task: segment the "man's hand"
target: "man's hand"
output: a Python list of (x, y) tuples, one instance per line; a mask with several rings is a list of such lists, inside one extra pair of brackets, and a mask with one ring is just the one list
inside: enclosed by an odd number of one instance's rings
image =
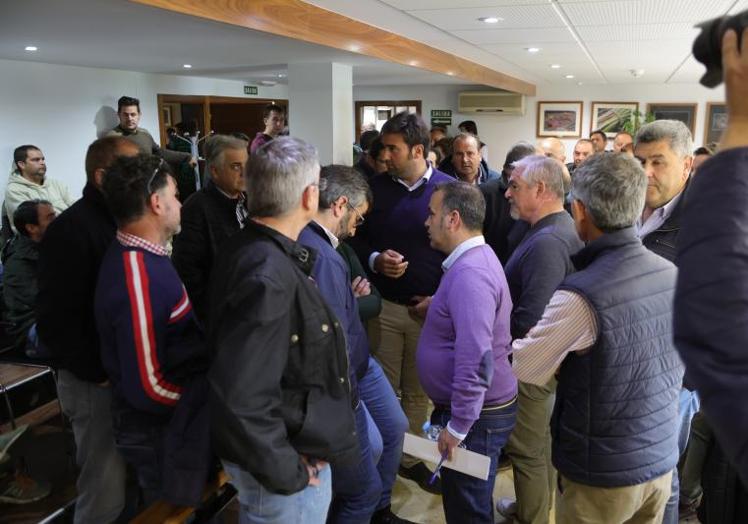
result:
[(309, 477), (308, 485), (313, 486), (320, 486), (320, 481), (318, 478), (318, 473), (328, 466), (328, 463), (320, 460), (313, 461), (313, 463), (306, 457), (302, 455), (301, 459), (307, 469)]
[(403, 255), (393, 250), (388, 249), (380, 253), (375, 259), (374, 264), (374, 268), (376, 272), (391, 278), (400, 278), (405, 272), (408, 266), (408, 262), (404, 260)]
[(438, 450), (442, 456), (446, 456), (446, 460), (452, 461), (453, 455), (453, 451), (461, 442), (449, 432), (447, 428), (443, 428), (439, 434), (438, 439)]
[(731, 29), (726, 32), (722, 42), (722, 60), (726, 94), (726, 101), (728, 117), (728, 125), (720, 144), (720, 150), (748, 146), (748, 27), (743, 32), (741, 42), (741, 50), (738, 50), (738, 42), (737, 33)]
[(408, 307), (408, 311), (411, 316), (416, 319), (424, 320), (426, 316), (432, 297), (428, 296), (419, 296), (417, 295), (412, 298), (414, 304)]
[(189, 161), (188, 162), (191, 167), (195, 167), (198, 163), (197, 159), (193, 156), (191, 156)]
[(356, 277), (351, 284), (354, 296), (357, 298), (371, 294), (370, 284), (366, 278), (360, 277)]

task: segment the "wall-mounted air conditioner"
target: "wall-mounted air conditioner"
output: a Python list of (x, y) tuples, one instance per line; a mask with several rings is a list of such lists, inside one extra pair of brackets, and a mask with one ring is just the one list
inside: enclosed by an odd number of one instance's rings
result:
[(524, 115), (526, 106), (525, 101), (525, 96), (520, 94), (500, 91), (467, 91), (458, 94), (458, 111), (461, 113), (493, 113), (503, 115)]

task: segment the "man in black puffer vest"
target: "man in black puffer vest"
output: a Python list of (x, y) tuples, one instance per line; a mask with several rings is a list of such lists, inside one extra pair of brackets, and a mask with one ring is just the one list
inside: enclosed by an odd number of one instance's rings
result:
[(551, 422), (553, 442), (552, 461), (559, 473), (556, 513), (557, 524), (584, 522), (661, 522), (670, 492), (671, 475), (678, 458), (678, 398), (684, 369), (672, 343), (672, 304), (677, 270), (672, 263), (646, 249), (636, 235), (634, 225), (644, 205), (647, 177), (637, 161), (624, 155), (599, 155), (589, 159), (574, 172), (572, 211), (579, 236), (587, 245), (571, 259), (578, 271), (566, 277), (552, 297), (540, 321), (523, 339), (513, 342), (515, 375), (524, 382), (543, 384), (557, 371), (557, 397)]

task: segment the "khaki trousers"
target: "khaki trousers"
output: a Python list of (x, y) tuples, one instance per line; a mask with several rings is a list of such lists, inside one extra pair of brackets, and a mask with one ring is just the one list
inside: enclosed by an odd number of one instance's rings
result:
[(517, 501), (515, 522), (519, 524), (549, 524), (551, 505), (556, 483), (556, 474), (551, 461), (551, 447), (550, 420), (555, 400), (556, 380), (552, 379), (547, 385), (539, 386), (520, 382), (518, 388), (518, 409), (515, 427), (504, 450), (511, 460), (513, 469), (514, 484)]
[(632, 486), (613, 488), (592, 487), (574, 482), (562, 476), (560, 477), (556, 505), (556, 524), (660, 524), (663, 518), (666, 504), (670, 495), (672, 471), (664, 475), (644, 483)]
[[(382, 310), (379, 316), (369, 322), (369, 337), (371, 350), (381, 364), (384, 371), (394, 390), (401, 393), (401, 401), (404, 412), (408, 420), (410, 433), (421, 436), (423, 432), (422, 426), (429, 418), (429, 401), (420, 384), (416, 367), (416, 349), (422, 326), (422, 322), (413, 319), (408, 313), (407, 307), (382, 299)], [(404, 466), (409, 467), (420, 461), (408, 455), (403, 455), (401, 462)]]

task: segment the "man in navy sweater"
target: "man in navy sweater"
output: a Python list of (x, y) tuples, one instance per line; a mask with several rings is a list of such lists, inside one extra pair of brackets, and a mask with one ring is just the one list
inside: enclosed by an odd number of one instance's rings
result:
[[(384, 124), (381, 131), (381, 140), (385, 147), (382, 155), (388, 166), (388, 174), (370, 179), (374, 201), (370, 214), (351, 243), (365, 266), (369, 268), (372, 282), (377, 286), (383, 297), (382, 313), (370, 325), (371, 345), (394, 389), (401, 392), (403, 406), (412, 433), (420, 434), (428, 416), (428, 399), (419, 383), (415, 360), (418, 339), (430, 298), (436, 290), (442, 273), (441, 265), (444, 255), (430, 247), (424, 224), (428, 215), (428, 207), (431, 195), (438, 183), (455, 182), (453, 178), (435, 169), (426, 161), (430, 140), (429, 129), (418, 115), (403, 112), (396, 115)], [(399, 474), (418, 482), (427, 491), (438, 492), (438, 488), (428, 483), (431, 473), (423, 463), (404, 454)]]
[(407, 523), (393, 514), (390, 507), (391, 492), (400, 460), (407, 421), (398, 401), (379, 364), (370, 357), (367, 336), (359, 316), (358, 305), (351, 282), (351, 276), (346, 262), (336, 249), (341, 240), (355, 235), (356, 228), (362, 224), (371, 200), (371, 192), (366, 179), (352, 168), (339, 165), (332, 165), (321, 168), (319, 208), (315, 218), (300, 232), (299, 241), (317, 251), (318, 255), (311, 273), (323, 297), (344, 326), (350, 365), (349, 371), (353, 398), (357, 399), (355, 411), (356, 430), (361, 454), (356, 462), (333, 465), (333, 500), (328, 517), (330, 523), (370, 522), (375, 523)]
[[(512, 217), (529, 223), (529, 229), (505, 265), (505, 271), (513, 304), (511, 316), (511, 339), (522, 339), (541, 317), (553, 293), (565, 277), (574, 271), (570, 257), (584, 246), (575, 231), (573, 219), (564, 209), (563, 165), (557, 159), (534, 155), (515, 161), (506, 193)], [(537, 385), (521, 382), (519, 386), (517, 424), (505, 449), (512, 462), (517, 500), (515, 521), (522, 524), (545, 524), (550, 518), (551, 495), (555, 487), (555, 475), (551, 461), (551, 440), (549, 422), (555, 399), (556, 382), (552, 377), (547, 384)], [(514, 513), (509, 499), (500, 499), (498, 511), (506, 516)]]
[(165, 456), (164, 437), (170, 419), (186, 385), (194, 378), (205, 373), (207, 368), (207, 353), (203, 336), (197, 325), (186, 290), (170, 260), (165, 246), (180, 227), (180, 204), (177, 198), (176, 183), (161, 160), (149, 155), (117, 160), (104, 179), (103, 191), (118, 227), (116, 236), (102, 262), (95, 297), (95, 314), (100, 337), (102, 362), (113, 387), (112, 411), (115, 442), (124, 459), (135, 469), (145, 502), (149, 503), (162, 495), (163, 489), (161, 468)]

